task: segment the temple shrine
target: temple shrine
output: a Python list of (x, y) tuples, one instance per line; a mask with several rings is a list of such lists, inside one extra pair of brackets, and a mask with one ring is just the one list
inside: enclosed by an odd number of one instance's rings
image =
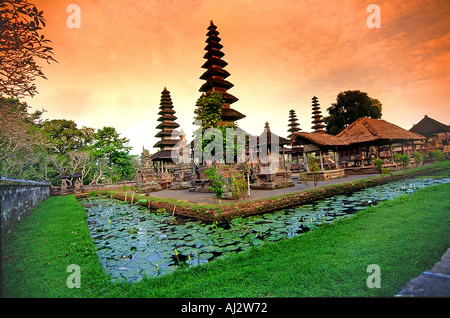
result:
[(229, 64), (221, 58), (225, 55), (221, 50), (223, 46), (220, 42), (221, 40), (217, 28), (211, 20), (208, 28), (207, 37), (205, 50), (207, 51), (203, 57), (207, 60), (201, 67), (207, 70), (201, 75), (200, 79), (207, 81), (200, 87), (199, 91), (205, 93), (206, 97), (212, 92), (217, 92), (221, 93), (224, 101), (221, 117), (221, 121), (218, 125), (229, 124), (234, 125), (234, 122), (246, 117), (246, 116), (229, 106), (239, 99), (227, 92), (235, 85), (225, 79), (231, 75), (224, 68)]
[(179, 141), (180, 141), (179, 134), (175, 129), (179, 127), (179, 124), (175, 122), (176, 118), (173, 103), (169, 92), (165, 87), (161, 94), (160, 112), (157, 114), (161, 116), (156, 120), (161, 123), (159, 123), (156, 128), (160, 130), (155, 136), (161, 139), (152, 147), (161, 149), (151, 157), (152, 162), (159, 163), (159, 169), (161, 173), (168, 169), (174, 167), (175, 163), (172, 159), (172, 151)]

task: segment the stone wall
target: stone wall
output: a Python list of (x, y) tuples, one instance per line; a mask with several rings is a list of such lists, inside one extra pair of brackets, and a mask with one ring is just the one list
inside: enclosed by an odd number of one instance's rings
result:
[(33, 207), (50, 196), (51, 186), (50, 184), (32, 181), (7, 179), (0, 179), (1, 212), (1, 226), (2, 234), (9, 234), (12, 228), (32, 211)]

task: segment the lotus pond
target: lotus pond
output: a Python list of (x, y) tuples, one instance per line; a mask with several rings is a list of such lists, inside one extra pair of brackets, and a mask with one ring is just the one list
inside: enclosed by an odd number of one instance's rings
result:
[(196, 220), (178, 217), (164, 211), (150, 211), (144, 207), (127, 203), (106, 197), (98, 197), (86, 199), (80, 201), (87, 211), (87, 222), (93, 240), (97, 247), (100, 261), (112, 279), (140, 280), (143, 276), (156, 276), (169, 273), (177, 269), (200, 265), (227, 254), (244, 251), (254, 246), (289, 238), (314, 229), (322, 224), (330, 223), (334, 220), (347, 217), (378, 202), (395, 198), (403, 194), (411, 193), (417, 189), (436, 184), (450, 182), (450, 179), (415, 178), (391, 183), (370, 188), (347, 195), (339, 195), (299, 206), (250, 217), (234, 219), (228, 223), (218, 224), (203, 223)]

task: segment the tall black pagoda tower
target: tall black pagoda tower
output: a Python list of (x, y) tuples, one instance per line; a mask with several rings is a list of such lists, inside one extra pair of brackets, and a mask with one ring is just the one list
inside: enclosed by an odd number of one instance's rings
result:
[(289, 112), (289, 122), (288, 126), (289, 126), (288, 132), (289, 134), (287, 138), (290, 139), (293, 135), (295, 133), (300, 131), (299, 125), (297, 121), (298, 120), (296, 115), (295, 110), (291, 109)]
[(175, 112), (170, 93), (165, 87), (161, 94), (160, 109), (158, 114), (160, 117), (156, 120), (160, 122), (156, 128), (160, 130), (155, 136), (161, 139), (152, 147), (161, 149), (150, 158), (154, 161), (160, 161), (164, 167), (168, 167), (166, 166), (173, 163), (171, 155), (172, 150), (179, 141), (178, 137), (179, 133), (173, 130), (179, 127), (179, 124), (174, 121), (178, 118), (174, 115)]
[(315, 95), (312, 99), (312, 120), (313, 118), (312, 125), (313, 123), (312, 129), (316, 132), (324, 132), (325, 125), (324, 125), (323, 121), (323, 117), (321, 113), (320, 105), (316, 96)]
[(245, 117), (246, 116), (229, 106), (239, 99), (227, 92), (235, 85), (226, 80), (231, 74), (223, 68), (229, 64), (221, 58), (225, 55), (221, 50), (224, 46), (219, 43), (221, 41), (217, 28), (211, 20), (208, 30), (205, 50), (207, 51), (204, 56), (207, 61), (201, 66), (206, 70), (200, 78), (207, 81), (201, 87), (198, 91), (205, 93), (207, 97), (212, 92), (217, 92), (221, 93), (224, 100), (224, 104), (222, 111), (221, 124), (226, 124), (233, 123), (236, 121)]

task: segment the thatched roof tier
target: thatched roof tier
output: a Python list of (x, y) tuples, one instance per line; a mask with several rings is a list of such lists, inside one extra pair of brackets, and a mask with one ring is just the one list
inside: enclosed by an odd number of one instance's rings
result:
[(168, 159), (172, 159), (172, 150), (162, 150), (158, 152), (150, 157), (151, 160), (158, 161), (164, 160), (167, 161)]
[[(238, 111), (231, 108), (222, 107), (222, 113), (221, 117), (222, 121), (235, 121), (247, 117)], [(231, 94), (230, 96), (232, 96)]]
[[(214, 65), (217, 66), (219, 66), (223, 68), (228, 65), (228, 63), (220, 58), (215, 56), (211, 56), (201, 67), (207, 69)], [(215, 53), (210, 53), (213, 54)]]
[(158, 111), (158, 115), (171, 114), (175, 114), (175, 110), (168, 108), (163, 108), (159, 113)]
[(158, 121), (162, 121), (167, 120), (172, 121), (177, 119), (177, 117), (173, 115), (169, 114), (165, 114), (161, 116), (156, 120)]
[(172, 128), (164, 128), (158, 132), (155, 136), (156, 137), (161, 137), (161, 138), (165, 136), (169, 136), (176, 135), (178, 138), (178, 132), (174, 131), (174, 129)]
[(200, 79), (207, 80), (213, 76), (219, 76), (223, 78), (224, 79), (231, 75), (230, 74), (229, 72), (217, 66), (211, 66), (205, 73), (204, 72), (200, 78)]
[(366, 117), (358, 119), (347, 127), (339, 134), (335, 137), (352, 145), (357, 144), (370, 144), (379, 145), (426, 139), (423, 135), (408, 131), (398, 126), (381, 119), (364, 118)]
[(434, 135), (438, 133), (446, 133), (450, 132), (450, 126), (442, 123), (436, 120), (425, 115), (423, 119), (413, 126), (409, 131), (415, 133), (420, 134), (426, 137), (430, 138)]
[(156, 128), (156, 129), (173, 128), (177, 128), (181, 126), (178, 123), (170, 121), (163, 121), (163, 122), (159, 124)]
[(168, 146), (175, 146), (179, 141), (180, 140), (168, 139), (161, 139), (161, 140), (157, 142), (154, 146), (154, 148), (162, 148)]
[(224, 79), (223, 78), (217, 77), (211, 77), (209, 78), (208, 78), (206, 83), (203, 84), (199, 90), (199, 91), (203, 92), (207, 92), (211, 90), (215, 87), (220, 87), (225, 89), (229, 89), (233, 87), (235, 85)]
[(222, 58), (225, 54), (224, 52), (216, 50), (211, 50), (206, 52), (203, 57), (205, 59), (209, 59), (213, 57)]
[(205, 50), (209, 51), (216, 50), (220, 51), (223, 47), (223, 45), (219, 43), (218, 43), (217, 39), (221, 40), (219, 38), (215, 38), (213, 39), (207, 39), (206, 42), (208, 43), (206, 47), (205, 46)]
[(291, 137), (291, 141), (293, 145), (298, 144), (313, 144), (317, 145), (320, 149), (325, 150), (330, 149), (334, 149), (338, 147), (348, 146), (348, 143), (335, 136), (328, 134), (324, 132), (297, 132)]

